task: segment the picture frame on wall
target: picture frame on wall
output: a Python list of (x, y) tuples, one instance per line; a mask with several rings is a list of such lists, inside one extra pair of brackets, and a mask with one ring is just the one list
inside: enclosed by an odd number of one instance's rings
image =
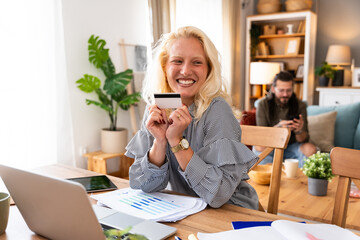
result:
[(353, 72), (352, 81), (352, 86), (355, 87), (360, 87), (360, 68), (358, 67), (359, 68), (354, 68)]
[(284, 54), (287, 55), (297, 55), (299, 51), (300, 43), (301, 39), (299, 38), (289, 38), (286, 43), (285, 50)]
[(294, 77), (299, 78), (303, 78), (304, 76), (304, 72), (303, 74), (304, 70), (304, 66), (305, 65), (301, 64), (299, 65), (298, 66), (296, 72), (296, 76)]

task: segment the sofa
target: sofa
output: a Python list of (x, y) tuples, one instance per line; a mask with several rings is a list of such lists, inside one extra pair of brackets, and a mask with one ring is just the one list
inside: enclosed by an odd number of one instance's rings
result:
[[(335, 146), (356, 149), (360, 149), (360, 102), (351, 104), (334, 106), (323, 106), (313, 105), (307, 107), (309, 135), (310, 135), (310, 141), (320, 148), (321, 152), (328, 152)], [(249, 111), (243, 111), (240, 121), (240, 124), (251, 125), (256, 125), (256, 108)], [(255, 106), (257, 106), (257, 102), (255, 102)]]

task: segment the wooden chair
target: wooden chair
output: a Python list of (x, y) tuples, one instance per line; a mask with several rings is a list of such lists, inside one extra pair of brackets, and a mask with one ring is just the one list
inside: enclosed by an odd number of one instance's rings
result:
[(339, 147), (336, 147), (331, 150), (330, 155), (332, 170), (333, 174), (339, 175), (338, 185), (337, 187), (333, 212), (332, 223), (344, 228), (345, 227), (347, 211), (349, 198), (350, 188), (352, 178), (358, 179), (354, 181), (359, 181), (360, 177), (360, 150), (351, 149)]
[[(250, 145), (257, 146), (266, 147), (263, 152), (259, 155), (259, 159), (255, 165), (248, 171), (250, 171), (268, 155), (274, 150), (273, 164), (270, 183), (268, 204), (267, 211), (269, 213), (277, 214), (279, 197), (283, 155), (289, 141), (290, 137), (290, 130), (286, 128), (265, 127), (257, 126), (245, 125), (241, 125), (242, 133), (241, 142), (246, 145)], [(259, 209), (263, 211), (261, 204)]]

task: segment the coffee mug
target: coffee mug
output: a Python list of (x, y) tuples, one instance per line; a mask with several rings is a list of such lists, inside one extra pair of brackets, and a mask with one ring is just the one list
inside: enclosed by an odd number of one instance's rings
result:
[(297, 176), (299, 160), (297, 159), (285, 159), (284, 163), (283, 164), (283, 170), (288, 178), (295, 178)]
[(10, 196), (9, 194), (4, 192), (0, 192), (0, 235), (4, 233), (6, 229), (8, 221), (9, 214), (10, 200)]

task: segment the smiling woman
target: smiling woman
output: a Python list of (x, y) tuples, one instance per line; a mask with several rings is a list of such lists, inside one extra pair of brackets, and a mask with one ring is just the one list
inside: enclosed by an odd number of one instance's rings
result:
[[(164, 189), (169, 183), (172, 190), (181, 193), (199, 197), (212, 207), (219, 207), (226, 203), (234, 204), (253, 209), (258, 209), (258, 202), (257, 195), (253, 188), (245, 181), (248, 177), (246, 173), (257, 160), (256, 156), (245, 146), (241, 142), (241, 129), (230, 107), (230, 97), (225, 91), (218, 51), (205, 33), (197, 28), (189, 26), (164, 35), (160, 40), (155, 51), (152, 63), (149, 67), (143, 91), (143, 99), (148, 102), (141, 128), (127, 146), (126, 156), (136, 159), (129, 172), (131, 188), (140, 189), (146, 192), (152, 192)], [(172, 93), (180, 93), (183, 105), (175, 109), (161, 109), (153, 102), (153, 94), (158, 93)]]

